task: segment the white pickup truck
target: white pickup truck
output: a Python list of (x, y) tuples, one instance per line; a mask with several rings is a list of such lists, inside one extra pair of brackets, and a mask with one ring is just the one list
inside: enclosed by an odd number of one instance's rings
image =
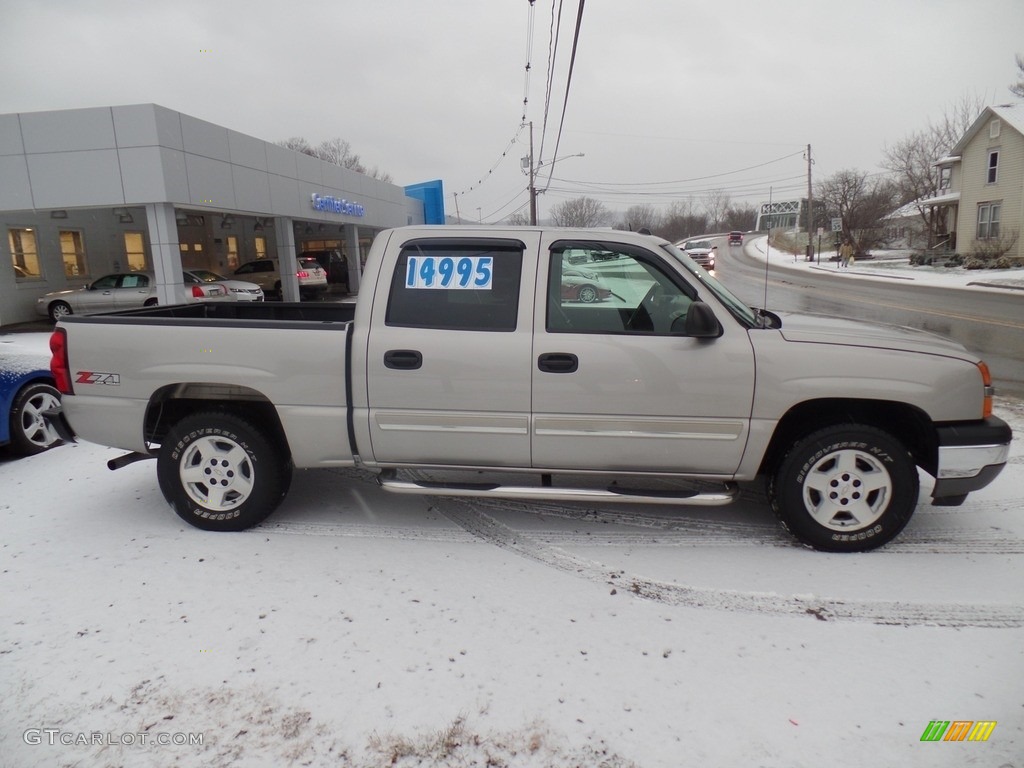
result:
[(357, 304), (184, 304), (60, 320), (52, 338), (52, 369), (63, 396), (63, 412), (50, 419), (86, 440), (132, 451), (110, 467), (155, 456), (160, 489), (181, 518), (205, 530), (240, 530), (263, 521), (287, 494), (294, 468), (360, 466), (377, 470), (382, 487), (400, 493), (627, 503), (721, 505), (736, 499), (740, 483), (766, 478), (769, 503), (785, 527), (802, 543), (827, 551), (866, 551), (888, 542), (904, 528), (919, 502), (919, 467), (934, 478), (933, 504), (956, 505), (994, 479), (1006, 463), (1012, 430), (991, 414), (992, 388), (987, 366), (956, 343), (926, 333), (834, 318), (779, 314), (748, 307), (671, 243), (649, 235), (607, 230), (420, 226), (383, 231), (371, 247)]

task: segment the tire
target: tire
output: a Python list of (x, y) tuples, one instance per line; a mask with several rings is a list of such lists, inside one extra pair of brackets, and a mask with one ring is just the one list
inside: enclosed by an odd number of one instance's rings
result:
[(260, 523), (276, 509), (286, 494), (291, 481), (292, 465), (286, 450), (278, 447), (268, 435), (243, 418), (232, 414), (211, 411), (193, 414), (181, 420), (170, 429), (160, 448), (157, 464), (158, 481), (164, 497), (181, 518), (197, 528), (212, 531), (240, 531)]
[(599, 297), (597, 289), (590, 285), (583, 285), (578, 289), (577, 296), (578, 300), (583, 303), (592, 303), (597, 301)]
[(63, 301), (56, 301), (49, 304), (48, 312), (50, 319), (54, 322), (56, 322), (63, 317), (74, 314), (73, 313), (72, 307), (67, 303)]
[(145, 300), (143, 306), (147, 308), (149, 307), (153, 307), (158, 305), (158, 299), (154, 298)]
[(46, 424), (42, 418), (42, 412), (59, 405), (61, 395), (52, 385), (42, 382), (35, 382), (22, 387), (13, 400), (9, 418), (11, 448), (16, 453), (22, 455), (32, 455), (40, 453), (59, 443), (61, 439), (54, 429)]
[(769, 480), (768, 497), (774, 513), (788, 531), (801, 542), (819, 550), (834, 552), (863, 552), (882, 546), (899, 534), (910, 520), (918, 500), (919, 480), (915, 463), (907, 449), (888, 433), (874, 427), (846, 424), (821, 429), (799, 440), (788, 451)]

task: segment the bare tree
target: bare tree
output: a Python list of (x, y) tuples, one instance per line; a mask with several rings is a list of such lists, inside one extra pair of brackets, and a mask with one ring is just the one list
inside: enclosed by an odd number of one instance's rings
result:
[(606, 226), (611, 218), (611, 214), (603, 204), (598, 201), (588, 197), (582, 197), (565, 201), (554, 206), (551, 211), (551, 218), (555, 226), (570, 227), (587, 227)]
[(1010, 92), (1017, 96), (1024, 98), (1024, 56), (1017, 54), (1016, 57), (1016, 63), (1018, 70), (1018, 82), (1009, 86)]
[(750, 203), (744, 203), (743, 205), (737, 206), (731, 206), (727, 209), (723, 223), (723, 229), (747, 231), (753, 230), (756, 225), (757, 215), (758, 212), (757, 207)]
[(530, 218), (528, 212), (518, 211), (506, 217), (503, 223), (510, 226), (525, 226), (530, 224)]
[(299, 137), (293, 137), (275, 142), (280, 146), (315, 157), (316, 153), (314, 149), (305, 138)]
[(380, 170), (378, 166), (375, 166), (367, 171), (366, 170), (366, 175), (377, 180), (387, 183), (393, 183), (393, 178), (391, 174)]
[(654, 232), (660, 229), (663, 217), (655, 207), (650, 205), (645, 204), (632, 206), (626, 210), (620, 228), (631, 231), (638, 231), (645, 228), (650, 231)]
[(349, 142), (339, 137), (322, 141), (315, 149), (315, 156), (324, 161), (365, 174), (366, 170), (357, 154), (353, 153)]
[(349, 142), (339, 137), (323, 141), (314, 148), (304, 137), (293, 137), (277, 142), (279, 145), (311, 156), (388, 183), (392, 181), (390, 174), (380, 171), (376, 166), (368, 171), (357, 154), (353, 153)]
[(851, 241), (857, 253), (863, 252), (880, 244), (884, 236), (884, 220), (896, 207), (898, 198), (896, 185), (889, 179), (854, 170), (843, 170), (820, 182), (816, 185), (815, 197), (824, 203), (831, 217), (841, 218), (842, 224), (842, 237)]
[(666, 239), (675, 242), (696, 235), (706, 233), (708, 229), (708, 218), (706, 214), (697, 212), (692, 199), (686, 199), (672, 203), (664, 215), (662, 224), (657, 233)]
[(885, 159), (881, 165), (893, 172), (898, 192), (898, 205), (913, 203), (926, 232), (929, 246), (935, 245), (944, 221), (937, 209), (926, 204), (928, 199), (939, 190), (939, 169), (934, 164), (948, 154), (970, 127), (984, 108), (984, 101), (978, 96), (964, 96), (945, 110), (940, 120), (884, 149)]
[(720, 230), (727, 211), (730, 205), (730, 195), (723, 189), (715, 189), (710, 191), (703, 197), (703, 206), (708, 218), (710, 227), (716, 231)]

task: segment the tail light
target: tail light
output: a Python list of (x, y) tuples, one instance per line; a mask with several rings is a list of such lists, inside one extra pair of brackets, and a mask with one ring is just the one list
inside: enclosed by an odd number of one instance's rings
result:
[(193, 285), (191, 291), (192, 289), (192, 296), (195, 298), (201, 298), (205, 295), (201, 287), (197, 285)]
[(994, 389), (992, 385), (991, 375), (988, 367), (983, 361), (979, 361), (977, 364), (981, 374), (983, 382), (984, 393), (982, 418), (989, 418), (992, 414)]
[(50, 337), (49, 346), (52, 354), (50, 364), (50, 369), (54, 379), (56, 387), (61, 394), (68, 395), (74, 395), (68, 357), (66, 330), (62, 328), (57, 328)]
[(310, 273), (304, 270), (300, 270), (296, 272), (296, 276), (301, 279), (304, 278), (308, 278)]

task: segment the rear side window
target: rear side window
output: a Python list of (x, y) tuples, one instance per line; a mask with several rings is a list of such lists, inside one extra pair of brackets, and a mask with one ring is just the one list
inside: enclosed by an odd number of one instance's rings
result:
[(149, 283), (148, 277), (144, 275), (130, 274), (126, 274), (122, 276), (120, 287), (123, 288), (132, 288), (147, 287)]
[(519, 241), (415, 241), (406, 245), (399, 256), (393, 276), (385, 323), (390, 326), (476, 331), (512, 331), (516, 330), (524, 246)]

